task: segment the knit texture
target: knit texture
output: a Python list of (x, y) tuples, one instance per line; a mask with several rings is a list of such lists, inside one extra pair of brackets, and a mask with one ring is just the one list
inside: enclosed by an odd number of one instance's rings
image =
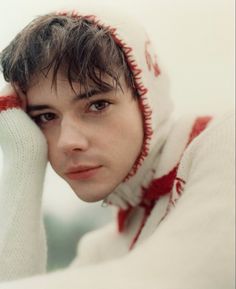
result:
[[(38, 288), (51, 289), (65, 288), (128, 289), (191, 289), (234, 289), (234, 122), (232, 114), (211, 122), (207, 128), (188, 145), (195, 122), (196, 116), (189, 116), (176, 120), (171, 116), (172, 104), (168, 94), (168, 82), (163, 71), (159, 67), (159, 60), (145, 31), (138, 22), (117, 11), (91, 9), (84, 11), (70, 13), (73, 18), (82, 14), (97, 24), (107, 28), (116, 42), (124, 52), (126, 60), (134, 75), (135, 84), (140, 96), (140, 108), (143, 114), (144, 140), (142, 150), (128, 176), (109, 196), (105, 201), (117, 209), (127, 210), (131, 206), (132, 210), (125, 221), (125, 225), (119, 233), (116, 221), (101, 229), (86, 235), (79, 244), (77, 257), (69, 269), (51, 274), (33, 277), (25, 280), (0, 285), (0, 289)], [(40, 206), (42, 182), (45, 163), (41, 153), (35, 153), (31, 146), (41, 149), (35, 136), (29, 139), (28, 135), (35, 135), (27, 126), (32, 124), (21, 111), (12, 109), (0, 112), (0, 128), (1, 136), (3, 130), (4, 172), (1, 182), (1, 219), (3, 231), (0, 248), (1, 260), (6, 260), (8, 267), (3, 268), (1, 262), (2, 279), (12, 279), (45, 271), (45, 251), (42, 244)], [(160, 185), (156, 180), (165, 178), (171, 172), (171, 190), (166, 194), (161, 193), (146, 218), (145, 206), (139, 206), (142, 200), (143, 193), (151, 184)], [(13, 132), (8, 127), (13, 121)], [(21, 117), (25, 118), (27, 123), (21, 123)], [(179, 168), (172, 172), (177, 163)], [(13, 183), (12, 175), (17, 177)]]
[[(0, 284), (0, 289), (42, 289), (68, 288), (69, 283), (71, 288), (125, 289), (149, 288), (176, 289), (210, 289), (234, 289), (234, 226), (235, 222), (234, 209), (235, 198), (234, 187), (234, 116), (228, 115), (222, 119), (216, 120), (198, 137), (193, 141), (185, 152), (180, 162), (177, 177), (186, 181), (180, 196), (171, 207), (168, 216), (158, 225), (169, 203), (169, 198), (163, 197), (157, 203), (147, 221), (138, 242), (133, 250), (129, 253), (129, 244), (138, 227), (136, 225), (140, 220), (141, 213), (137, 211), (130, 220), (129, 230), (122, 234), (117, 233), (116, 224), (111, 224), (84, 237), (79, 246), (78, 258), (69, 269), (16, 282)], [(174, 148), (175, 144), (168, 141), (176, 132), (174, 131), (167, 141), (169, 148)], [(170, 154), (170, 150), (164, 151), (164, 158)]]
[(1, 262), (0, 267), (0, 280), (9, 280), (44, 272), (46, 267), (46, 247), (44, 229), (42, 224), (41, 203), (43, 183), (46, 161), (46, 144), (43, 136), (37, 127), (21, 109), (17, 108), (8, 108), (0, 112), (0, 130), (1, 134), (0, 143), (3, 153), (4, 158), (3, 163), (3, 170), (0, 181), (0, 258)]

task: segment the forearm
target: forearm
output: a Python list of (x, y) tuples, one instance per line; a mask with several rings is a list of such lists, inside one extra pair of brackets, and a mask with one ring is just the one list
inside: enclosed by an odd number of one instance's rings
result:
[(0, 226), (1, 230), (0, 239), (0, 280), (11, 280), (44, 272), (46, 265), (46, 246), (44, 230), (42, 222), (41, 206), (42, 190), (44, 176), (46, 163), (46, 146), (43, 139), (40, 135), (35, 134), (35, 126), (24, 112), (18, 108), (4, 110), (0, 112), (0, 128), (1, 138), (0, 142), (3, 153), (3, 169), (0, 181)]

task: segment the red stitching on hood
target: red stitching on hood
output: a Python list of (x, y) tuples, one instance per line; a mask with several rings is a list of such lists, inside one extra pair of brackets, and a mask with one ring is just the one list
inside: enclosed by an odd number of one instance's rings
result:
[(131, 170), (127, 176), (126, 175), (125, 181), (127, 181), (130, 177), (134, 176), (144, 160), (148, 154), (151, 137), (153, 133), (151, 122), (152, 111), (150, 107), (147, 103), (147, 97), (145, 96), (148, 92), (148, 89), (142, 84), (140, 73), (141, 75), (142, 71), (138, 66), (133, 58), (131, 52), (134, 50), (130, 47), (122, 40), (118, 37), (116, 33), (116, 29), (110, 29), (109, 25), (109, 30), (113, 38), (119, 47), (121, 47), (125, 55), (127, 63), (133, 74), (134, 78), (135, 85), (139, 93), (139, 100), (140, 108), (142, 112), (143, 119), (144, 133), (144, 139), (142, 148), (140, 153)]
[(134, 176), (148, 154), (149, 150), (150, 141), (153, 133), (151, 122), (152, 111), (150, 107), (147, 103), (147, 96), (148, 90), (142, 82), (141, 77), (142, 70), (138, 66), (133, 58), (132, 51), (133, 51), (132, 47), (128, 46), (117, 34), (117, 29), (111, 26), (105, 25), (97, 16), (93, 15), (80, 15), (74, 10), (71, 12), (67, 12), (63, 11), (56, 14), (58, 15), (62, 15), (66, 16), (67, 15), (73, 18), (80, 18), (82, 17), (92, 22), (96, 25), (103, 28), (108, 29), (116, 44), (121, 48), (124, 53), (127, 63), (133, 74), (134, 78), (135, 85), (139, 93), (140, 99), (139, 98), (140, 107), (142, 114), (143, 118), (144, 134), (144, 138), (143, 145), (141, 151), (130, 172), (126, 177), (124, 181), (128, 180), (130, 177)]

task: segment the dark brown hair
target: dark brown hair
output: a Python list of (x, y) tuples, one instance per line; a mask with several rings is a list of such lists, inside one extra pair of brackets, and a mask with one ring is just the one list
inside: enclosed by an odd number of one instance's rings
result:
[[(79, 82), (88, 91), (89, 86), (94, 86), (98, 88), (102, 91), (106, 91), (117, 85), (120, 86), (120, 78), (124, 77), (128, 86), (133, 88), (136, 92), (132, 74), (127, 64), (123, 51), (115, 42), (108, 29), (101, 27), (84, 17), (61, 16), (53, 14), (40, 16), (27, 25), (0, 54), (0, 67), (6, 81), (19, 86), (23, 92), (27, 92), (33, 77), (40, 73), (47, 75), (49, 71), (52, 71), (52, 85), (56, 85), (57, 75), (59, 71), (64, 73), (73, 89), (73, 82)], [(111, 77), (113, 81), (109, 82), (105, 81), (104, 75)]]

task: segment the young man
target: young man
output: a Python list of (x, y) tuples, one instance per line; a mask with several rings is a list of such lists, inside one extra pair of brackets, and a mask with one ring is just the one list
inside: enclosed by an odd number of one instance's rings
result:
[(1, 231), (0, 242), (0, 274), (2, 282), (44, 273), (46, 266), (46, 247), (41, 212), (41, 193), (47, 157), (57, 173), (68, 182), (80, 199), (89, 202), (101, 200), (118, 208), (117, 220), (104, 228), (85, 236), (80, 244), (78, 255), (69, 270), (0, 285), (1, 288), (63, 288), (104, 288), (189, 288), (234, 288), (234, 282), (234, 239), (233, 235), (234, 219), (234, 162), (233, 116), (229, 114), (218, 120), (214, 120), (210, 117), (184, 117), (175, 122), (171, 116), (172, 104), (166, 92), (166, 80), (159, 67), (149, 39), (143, 29), (134, 21), (110, 11), (100, 13), (90, 12), (73, 12), (46, 15), (38, 18), (21, 31), (1, 54), (1, 64), (5, 79), (14, 87), (14, 91), (0, 93), (0, 120), (1, 146), (5, 157), (3, 174), (1, 179), (0, 208)]

